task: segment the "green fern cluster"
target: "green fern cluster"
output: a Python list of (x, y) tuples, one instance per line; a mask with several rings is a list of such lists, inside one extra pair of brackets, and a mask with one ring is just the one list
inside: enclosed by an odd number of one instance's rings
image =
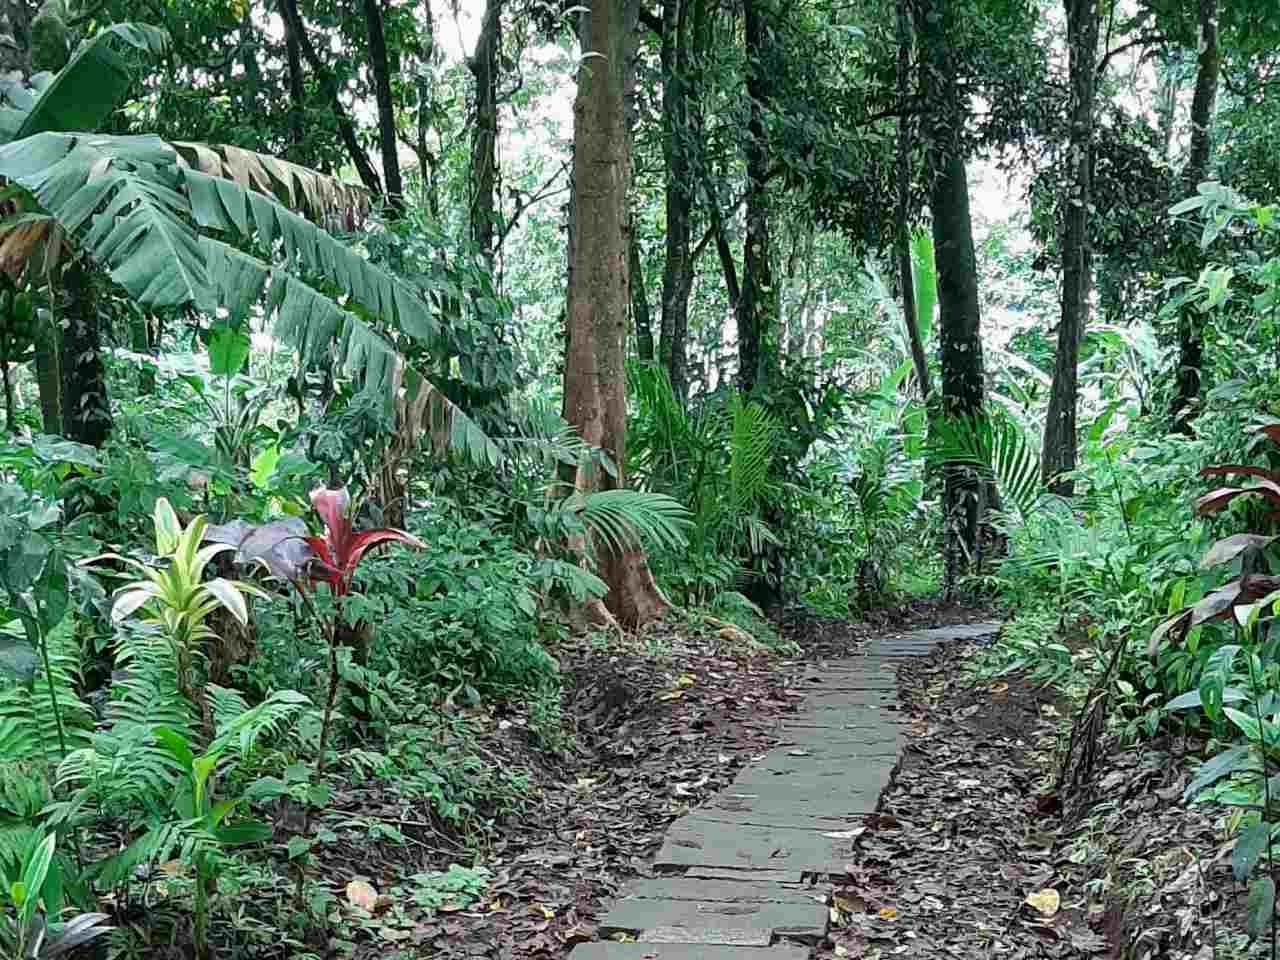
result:
[(40, 759), (51, 764), (59, 760), (58, 718), (61, 718), (69, 750), (83, 746), (93, 725), (93, 710), (76, 693), (81, 684), (80, 649), (73, 631), (72, 618), (68, 618), (46, 637), (52, 676), (47, 678), (42, 666), (30, 680), (0, 689), (0, 756), (9, 761)]

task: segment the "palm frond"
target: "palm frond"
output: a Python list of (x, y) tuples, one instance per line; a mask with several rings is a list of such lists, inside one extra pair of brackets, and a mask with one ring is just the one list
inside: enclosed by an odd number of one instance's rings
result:
[(981, 416), (940, 418), (931, 426), (926, 452), (930, 461), (939, 466), (963, 466), (972, 468), (988, 479), (993, 480), (1006, 504), (1012, 504), (1024, 519), (1031, 515), (1043, 493), (1040, 477), (1038, 452), (1033, 448), (1024, 431), (1008, 418)]
[(748, 511), (769, 490), (769, 470), (772, 462), (774, 443), (777, 431), (776, 421), (761, 405), (753, 401), (745, 402), (735, 394), (729, 409), (730, 424), (729, 496), (731, 507), (737, 514)]
[(615, 489), (582, 494), (572, 494), (566, 504), (566, 509), (576, 509), (583, 525), (617, 552), (647, 544), (668, 549), (678, 549), (687, 543), (685, 532), (691, 524), (688, 510), (673, 498), (665, 494), (625, 489)]

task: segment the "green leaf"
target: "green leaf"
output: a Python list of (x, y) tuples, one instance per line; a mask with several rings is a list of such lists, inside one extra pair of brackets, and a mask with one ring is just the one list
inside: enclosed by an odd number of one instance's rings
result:
[(1264, 820), (1247, 827), (1239, 836), (1232, 854), (1232, 868), (1235, 879), (1239, 882), (1247, 881), (1260, 857), (1267, 849), (1273, 825)]
[(161, 497), (156, 502), (154, 513), (154, 520), (157, 554), (161, 556), (171, 556), (177, 550), (181, 540), (182, 532), (182, 527), (175, 511), (167, 498)]
[(21, 681), (30, 681), (36, 674), (40, 665), (40, 658), (35, 648), (25, 640), (5, 634), (0, 634), (0, 672), (11, 674)]
[(37, 846), (33, 854), (26, 864), (21, 881), (22, 887), (32, 895), (23, 905), (18, 914), (23, 923), (29, 920), (38, 901), (37, 893), (43, 888), (53, 857), (56, 840), (56, 834), (50, 834)]
[(274, 835), (272, 827), (268, 824), (260, 821), (245, 821), (217, 828), (213, 833), (217, 840), (224, 845), (233, 846), (264, 842), (270, 840)]
[(156, 726), (153, 731), (154, 734), (164, 748), (178, 761), (182, 769), (189, 774), (193, 773), (194, 767), (194, 755), (185, 738), (175, 730), (166, 726)]
[(293, 836), (288, 842), (287, 847), (288, 859), (293, 860), (305, 855), (313, 848), (315, 841), (313, 838), (302, 836)]
[(1247, 930), (1253, 937), (1260, 938), (1268, 935), (1272, 926), (1276, 893), (1274, 880), (1267, 874), (1254, 879), (1249, 888), (1247, 907)]
[(224, 325), (213, 328), (210, 333), (208, 348), (211, 373), (217, 376), (235, 376), (241, 371), (250, 353), (251, 341), (247, 332)]
[(136, 66), (118, 51), (132, 49), (158, 57), (168, 48), (168, 33), (153, 26), (135, 23), (121, 23), (107, 27), (79, 47), (58, 75), (40, 74), (32, 77), (30, 89), (9, 82), (1, 89), (9, 105), (0, 110), (0, 143), (6, 143), (50, 130), (65, 131), (95, 130), (103, 126), (131, 89), (136, 79)]
[(1253, 756), (1249, 745), (1239, 745), (1216, 755), (1199, 767), (1184, 792), (1184, 802), (1192, 800), (1201, 790), (1225, 777), (1238, 772), (1247, 771), (1255, 773), (1261, 772), (1261, 764), (1257, 757)]
[(223, 578), (216, 578), (204, 584), (204, 588), (243, 625), (248, 625), (248, 613), (246, 601), (243, 593), (237, 585)]

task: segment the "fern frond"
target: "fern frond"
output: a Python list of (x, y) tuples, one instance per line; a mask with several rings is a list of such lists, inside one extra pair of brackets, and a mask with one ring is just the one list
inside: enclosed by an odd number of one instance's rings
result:
[(955, 417), (937, 420), (931, 427), (926, 450), (928, 458), (937, 466), (964, 466), (973, 468), (985, 477), (994, 481), (1005, 503), (1013, 505), (1024, 520), (1034, 512), (1043, 492), (1040, 477), (1038, 452), (1034, 450), (1023, 430), (1011, 420), (982, 415), (974, 417)]
[(284, 729), (310, 702), (305, 696), (294, 691), (277, 691), (255, 707), (248, 708), (239, 693), (209, 684), (208, 689), (213, 705), (213, 712), (217, 728), (217, 735), (209, 748), (209, 753), (216, 753), (232, 747), (242, 759), (250, 757), (257, 742), (264, 734), (279, 738)]

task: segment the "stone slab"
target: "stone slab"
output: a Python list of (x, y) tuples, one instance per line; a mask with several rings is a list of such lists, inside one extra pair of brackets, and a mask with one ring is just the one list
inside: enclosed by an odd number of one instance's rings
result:
[(665, 929), (671, 937), (678, 931), (686, 931), (689, 942), (710, 943), (724, 942), (717, 935), (733, 935), (732, 943), (739, 943), (738, 934), (753, 934), (767, 944), (777, 937), (814, 942), (825, 936), (827, 911), (821, 896), (802, 889), (799, 884), (783, 885), (744, 881), (698, 880), (683, 878), (657, 878), (640, 881), (600, 922), (600, 934), (607, 937), (622, 931), (641, 940), (651, 939), (650, 934)]
[(722, 823), (685, 817), (672, 824), (665, 841), (654, 862), (655, 869), (686, 866), (786, 869), (819, 874), (840, 873), (851, 857), (853, 840), (825, 836), (823, 832), (785, 827), (766, 827)]
[(874, 812), (883, 787), (879, 786), (873, 791), (855, 793), (830, 789), (801, 796), (776, 784), (761, 784), (749, 789), (737, 786), (731, 788), (693, 815), (700, 819), (748, 825), (762, 824), (807, 829), (841, 829), (850, 821)]
[(578, 944), (572, 951), (573, 960), (808, 960), (810, 949), (803, 946), (782, 944), (766, 947), (727, 946), (679, 943), (640, 943), (596, 942)]
[(934, 640), (940, 642), (975, 639), (998, 634), (1004, 624), (999, 621), (991, 621), (972, 624), (966, 624), (938, 627), (925, 630), (913, 631), (903, 636), (912, 639)]
[(700, 867), (690, 867), (678, 876), (693, 880), (726, 880), (750, 883), (774, 883), (786, 885), (793, 888), (812, 890), (820, 889), (810, 884), (802, 883), (800, 871), (760, 869), (754, 870), (742, 870), (734, 868)]
[(771, 763), (776, 759), (783, 762), (808, 760), (854, 760), (869, 756), (896, 755), (907, 740), (895, 728), (884, 731), (866, 731), (874, 736), (863, 737), (843, 737), (836, 739), (821, 737), (811, 729), (802, 731), (809, 736), (792, 736), (789, 731), (783, 743), (766, 756), (764, 763)]

